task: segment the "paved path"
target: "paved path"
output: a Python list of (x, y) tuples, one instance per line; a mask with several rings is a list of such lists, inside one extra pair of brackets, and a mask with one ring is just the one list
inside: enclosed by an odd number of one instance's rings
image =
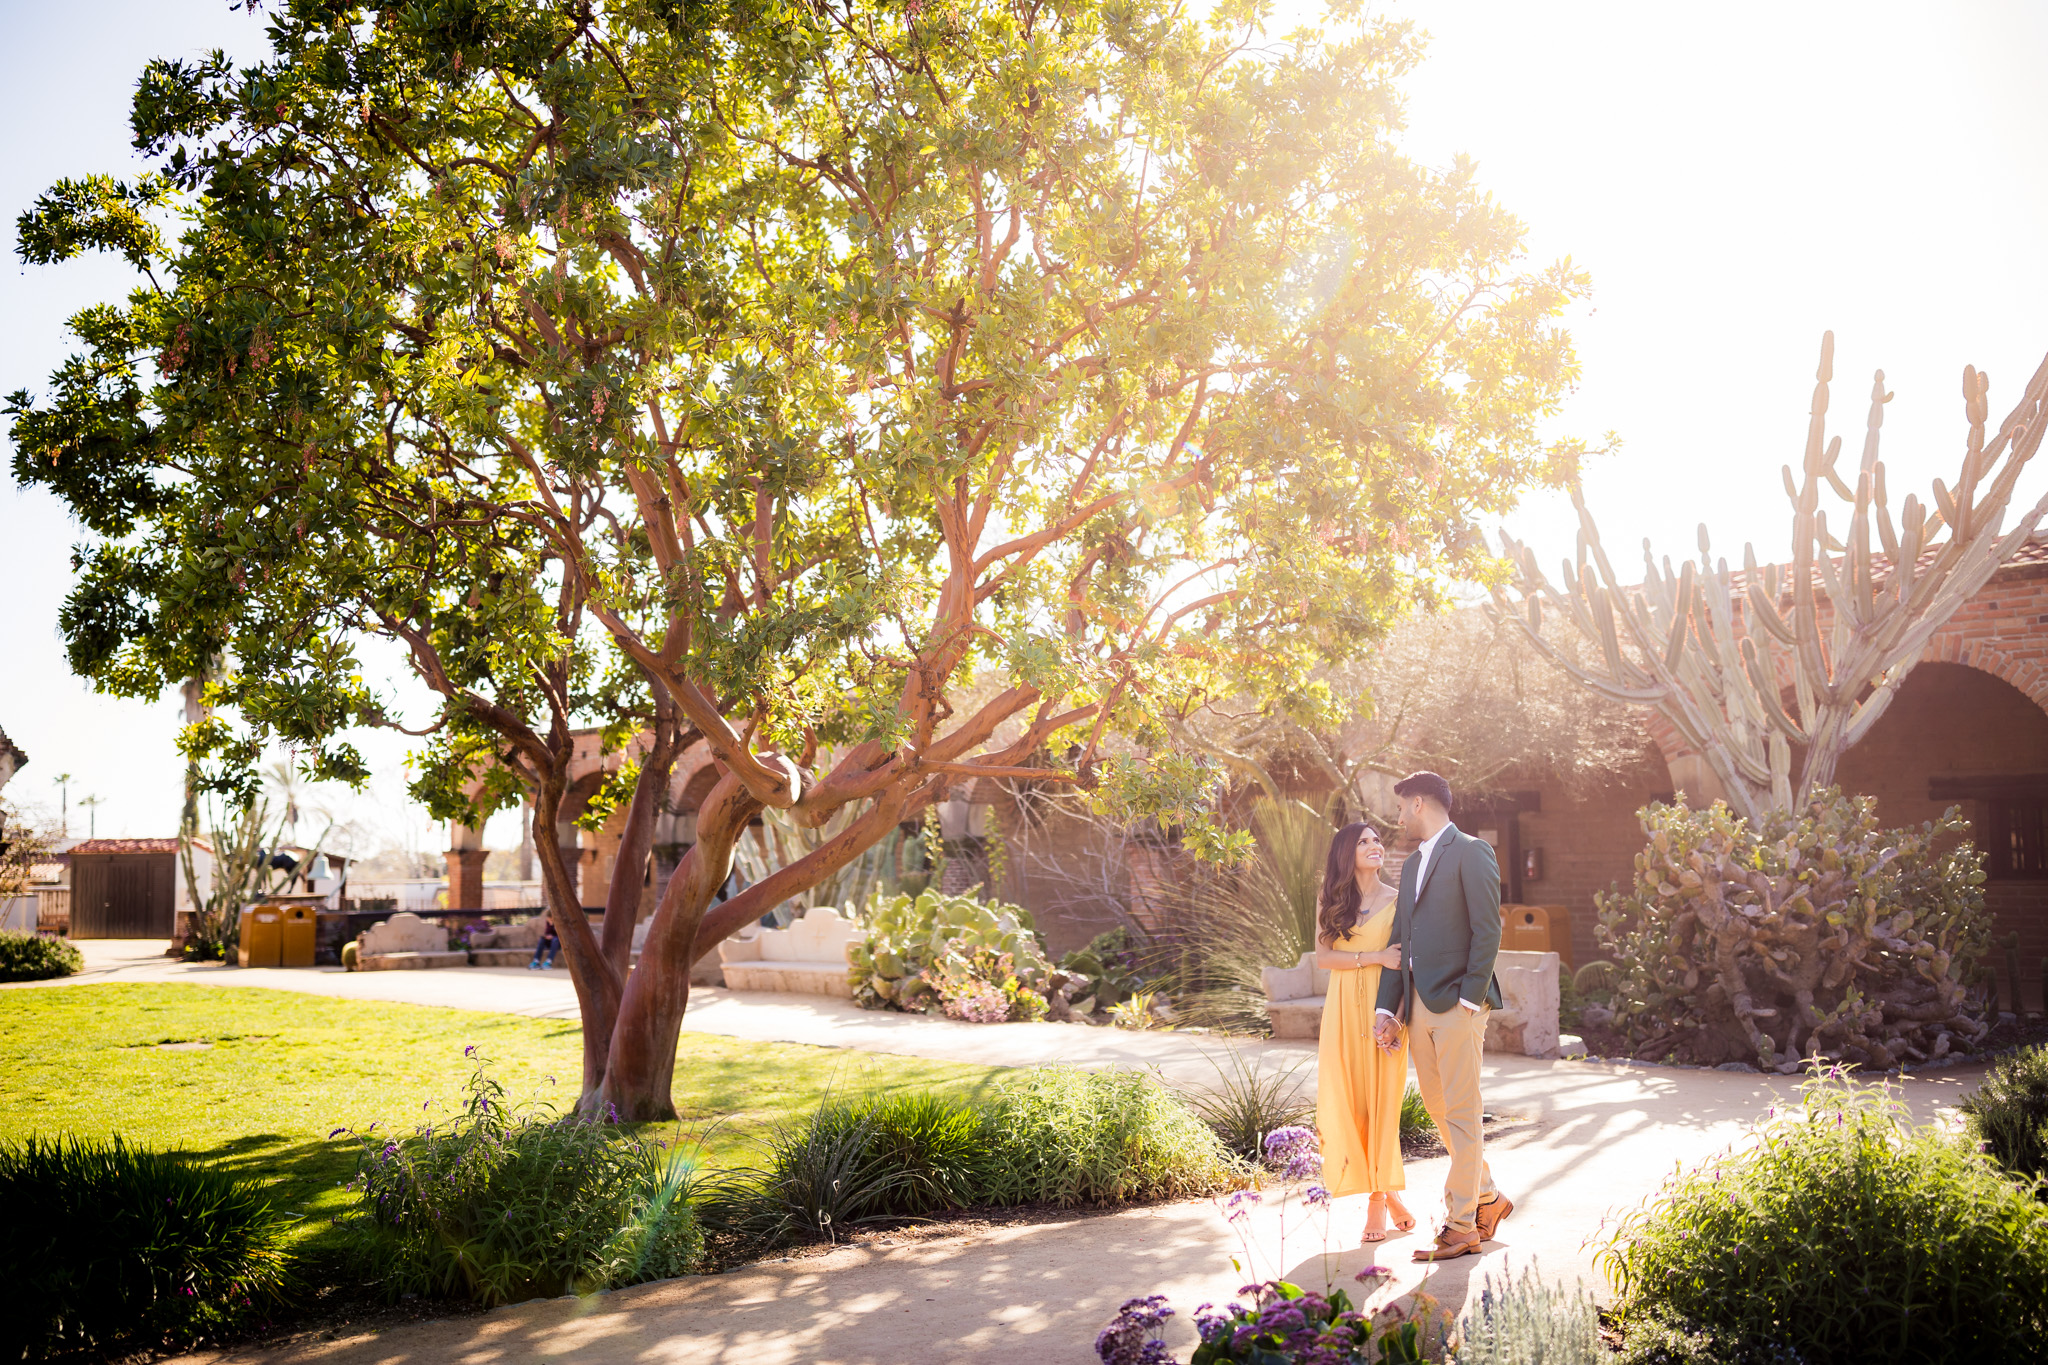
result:
[[(1089, 1361), (1093, 1337), (1125, 1297), (1165, 1292), (1182, 1312), (1171, 1339), (1183, 1354), (1193, 1341), (1189, 1313), (1199, 1302), (1227, 1300), (1248, 1277), (1229, 1265), (1240, 1243), (1206, 1201), (940, 1239), (864, 1246), (572, 1301), (521, 1304), (486, 1316), (397, 1328), (376, 1336), (203, 1357), (223, 1361), (285, 1360), (353, 1365), (704, 1362), (787, 1365), (811, 1362)], [(1524, 1119), (1488, 1145), (1496, 1178), (1519, 1202), (1491, 1253), (1438, 1267), (1429, 1291), (1455, 1310), (1481, 1276), (1534, 1258), (1547, 1276), (1601, 1287), (1589, 1239), (1607, 1218), (1647, 1197), (1676, 1165), (1693, 1165), (1738, 1140), (1754, 1117), (1795, 1097), (1793, 1081), (1765, 1076), (1488, 1056), (1482, 1084), (1491, 1110)], [(1234, 1045), (1265, 1067), (1313, 1060), (1309, 1045), (1047, 1024), (982, 1026), (860, 1010), (837, 1000), (703, 989), (695, 995), (686, 1028), (717, 1034), (1003, 1065), (1147, 1065), (1184, 1084), (1214, 1077), (1213, 1056)], [(268, 987), (551, 1017), (575, 1015), (566, 977), (512, 970), (358, 973), (193, 967), (150, 956), (147, 946), (88, 944), (89, 970), (69, 983), (143, 980)], [(1287, 1222), (1269, 1205), (1250, 1226), (1258, 1278), (1281, 1271), (1312, 1284), (1323, 1281), (1322, 1230), (1296, 1204)], [(1977, 1083), (1978, 1069), (1960, 1068), (1908, 1077), (1903, 1091), (1921, 1118), (1933, 1118)], [(1410, 1204), (1425, 1223), (1438, 1205), (1445, 1160), (1409, 1164)], [(1407, 1256), (1417, 1239), (1398, 1239), (1376, 1252), (1398, 1274), (1379, 1298), (1409, 1292), (1422, 1278)], [(1364, 1219), (1363, 1200), (1342, 1200), (1331, 1220), (1330, 1245), (1353, 1246)], [(1326, 1263), (1340, 1284), (1375, 1257), (1354, 1248)]]

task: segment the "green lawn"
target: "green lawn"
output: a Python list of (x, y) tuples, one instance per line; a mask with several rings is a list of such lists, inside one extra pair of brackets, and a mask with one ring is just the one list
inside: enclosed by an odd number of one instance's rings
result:
[[(512, 1096), (565, 1109), (574, 1102), (579, 1071), (579, 1024), (393, 1003), (351, 1001), (257, 988), (110, 984), (0, 991), (0, 1141), (39, 1136), (119, 1134), (134, 1144), (186, 1152), (274, 1180), (279, 1206), (307, 1214), (307, 1232), (316, 1234), (343, 1205), (358, 1146), (343, 1129), (405, 1132), (422, 1121), (445, 1119), (460, 1102), (474, 1063), (463, 1052), (474, 1044)], [(716, 1165), (745, 1162), (765, 1126), (814, 1108), (822, 1097), (939, 1085), (972, 1093), (998, 1069), (790, 1044), (761, 1044), (683, 1033), (674, 1092), (683, 1122), (650, 1127), (662, 1139), (705, 1134), (705, 1155)], [(210, 1048), (174, 1049), (159, 1044), (206, 1041)]]

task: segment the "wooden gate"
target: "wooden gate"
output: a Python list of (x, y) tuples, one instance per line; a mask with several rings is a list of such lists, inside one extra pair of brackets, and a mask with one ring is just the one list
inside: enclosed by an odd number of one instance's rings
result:
[(169, 938), (173, 935), (176, 854), (151, 852), (119, 854), (73, 854), (70, 861), (72, 883), (70, 936), (74, 938)]

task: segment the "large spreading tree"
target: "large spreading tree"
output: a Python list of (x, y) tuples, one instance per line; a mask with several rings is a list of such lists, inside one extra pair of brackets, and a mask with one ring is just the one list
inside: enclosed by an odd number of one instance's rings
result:
[[(1326, 30), (1268, 32), (1261, 5), (1228, 0), (1200, 20), (1161, 0), (555, 4), (469, 0), (387, 9), (294, 0), (272, 18), (270, 61), (152, 64), (135, 99), (136, 143), (161, 169), (137, 182), (62, 182), (22, 222), (26, 261), (115, 249), (148, 275), (124, 305), (89, 309), (48, 399), (12, 398), (17, 476), (56, 488), (96, 533), (65, 619), (75, 665), (106, 688), (146, 692), (227, 659), (215, 696), (257, 737), (284, 736), (330, 776), (357, 771), (347, 728), (387, 718), (356, 660), (364, 636), (392, 637), (443, 703), (427, 785), (442, 810), (477, 817), (524, 780), (543, 830), (559, 816), (565, 727), (630, 696), (665, 728), (629, 807), (626, 853), (643, 855), (675, 749), (701, 739), (719, 772), (632, 972), (612, 941), (632, 917), (607, 914), (600, 943), (539, 844), (585, 1014), (585, 1112), (665, 1116), (690, 963), (777, 902), (825, 878), (953, 786), (979, 776), (1087, 783), (1175, 802), (1174, 782), (1096, 758), (1110, 730), (1163, 739), (1158, 719), (1202, 695), (1299, 696), (1452, 576), (1488, 565), (1473, 519), (1575, 475), (1581, 448), (1538, 431), (1576, 373), (1559, 315), (1585, 287), (1569, 267), (1527, 267), (1517, 222), (1478, 189), (1469, 165), (1430, 170), (1401, 154), (1399, 78), (1420, 56), (1414, 33), (1339, 5)], [(713, 903), (748, 821), (763, 810), (831, 834), (723, 905)]]

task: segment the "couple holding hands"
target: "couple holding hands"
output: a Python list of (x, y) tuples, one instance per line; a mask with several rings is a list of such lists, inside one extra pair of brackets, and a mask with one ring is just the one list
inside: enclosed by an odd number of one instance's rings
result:
[(1438, 1261), (1477, 1253), (1515, 1206), (1496, 1189), (1482, 1151), (1480, 1075), (1487, 1012), (1502, 1002), (1493, 971), (1502, 936), (1500, 875), (1492, 847), (1450, 823), (1451, 788), (1439, 774), (1418, 771), (1395, 785), (1402, 832), (1419, 844), (1402, 868), (1398, 891), (1379, 880), (1386, 850), (1378, 834), (1363, 821), (1345, 826), (1332, 838), (1318, 910), (1316, 966), (1331, 972), (1319, 1037), (1317, 1107), (1326, 1185), (1331, 1195), (1370, 1194), (1365, 1243), (1412, 1230), (1416, 1222), (1399, 1197), (1404, 1185), (1398, 1115), (1412, 1058), (1418, 1091), (1452, 1159), (1445, 1189), (1447, 1220), (1432, 1245), (1415, 1250), (1416, 1261)]

